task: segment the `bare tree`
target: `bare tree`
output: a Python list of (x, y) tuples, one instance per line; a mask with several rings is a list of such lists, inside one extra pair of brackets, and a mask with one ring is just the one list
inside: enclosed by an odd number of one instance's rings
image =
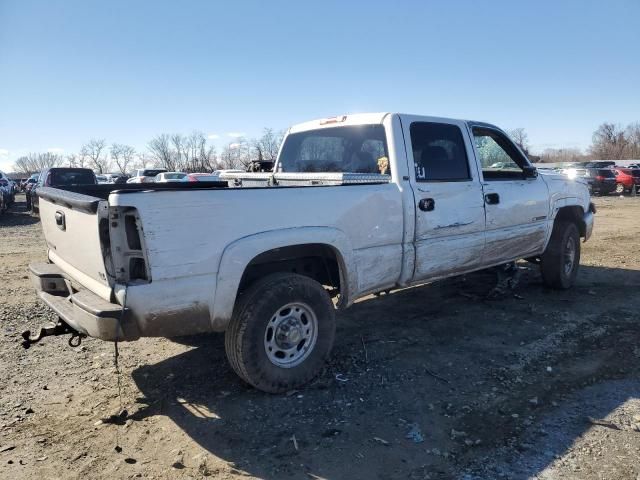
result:
[(587, 159), (580, 149), (574, 148), (561, 148), (557, 149), (553, 148), (546, 148), (540, 156), (540, 162), (545, 163), (555, 163), (570, 162), (583, 161)]
[(627, 143), (625, 155), (626, 159), (640, 160), (640, 122), (636, 122), (627, 126), (625, 133)]
[(156, 164), (170, 171), (175, 171), (175, 160), (171, 145), (171, 137), (167, 134), (162, 134), (153, 138), (148, 144), (149, 151)]
[(148, 167), (149, 165), (153, 164), (153, 159), (151, 155), (147, 153), (143, 152), (138, 154), (136, 159), (134, 163), (135, 167), (138, 168), (144, 169)]
[(185, 171), (192, 172), (210, 172), (216, 169), (217, 166), (215, 146), (207, 144), (207, 139), (203, 132), (194, 131), (190, 136), (183, 139), (183, 147), (186, 154), (186, 161), (184, 167)]
[(264, 128), (262, 137), (252, 140), (251, 143), (254, 150), (255, 158), (257, 160), (264, 160), (275, 161), (277, 157), (279, 149), (283, 139), (284, 134), (282, 131), (276, 132), (271, 128)]
[(69, 167), (76, 168), (84, 168), (86, 164), (86, 157), (83, 157), (85, 156), (74, 153), (70, 153), (72, 154), (67, 155), (66, 160)]
[(64, 161), (63, 157), (58, 154), (47, 152), (43, 153), (30, 153), (17, 159), (13, 167), (14, 171), (24, 174), (30, 174), (38, 172), (46, 168), (56, 167), (62, 165)]
[(128, 170), (134, 159), (135, 153), (135, 148), (131, 146), (127, 145), (115, 143), (111, 145), (110, 152), (111, 158), (116, 164), (121, 174), (126, 174)]
[(106, 141), (103, 139), (90, 139), (90, 141), (81, 147), (80, 155), (86, 160), (91, 167), (99, 173), (104, 173), (109, 169), (110, 163), (106, 150)]
[(528, 135), (524, 128), (517, 128), (506, 131), (511, 138), (520, 148), (526, 155), (529, 155), (529, 143)]
[(611, 123), (605, 122), (599, 126), (597, 130), (593, 133), (592, 140), (592, 144), (590, 151), (596, 159), (611, 160), (622, 159), (627, 145), (627, 141), (624, 131), (621, 126)]

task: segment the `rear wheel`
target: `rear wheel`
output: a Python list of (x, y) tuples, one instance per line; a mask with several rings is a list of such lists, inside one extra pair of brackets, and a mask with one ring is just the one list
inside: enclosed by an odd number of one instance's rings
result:
[(575, 223), (566, 221), (557, 221), (554, 225), (551, 237), (548, 245), (544, 253), (540, 258), (540, 265), (542, 277), (545, 284), (549, 287), (557, 289), (567, 289), (571, 287), (575, 280), (579, 266), (580, 258), (580, 237), (578, 229)]
[(616, 187), (615, 191), (617, 194), (621, 194), (625, 193), (626, 190), (623, 184), (619, 183), (615, 185), (617, 186)]
[(335, 334), (335, 321), (334, 308), (329, 295), (321, 284), (310, 278), (290, 273), (277, 273), (268, 276), (254, 284), (244, 293), (236, 306), (233, 317), (225, 336), (225, 349), (232, 368), (242, 379), (256, 388), (271, 393), (285, 392), (307, 383), (319, 373), (331, 351)]

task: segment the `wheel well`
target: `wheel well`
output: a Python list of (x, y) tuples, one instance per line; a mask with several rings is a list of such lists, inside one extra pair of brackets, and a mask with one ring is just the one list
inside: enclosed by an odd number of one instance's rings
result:
[(578, 206), (568, 206), (560, 208), (556, 216), (555, 221), (569, 221), (575, 223), (578, 228), (581, 237), (584, 237), (586, 234), (586, 226), (583, 218), (584, 214), (582, 207)]
[(245, 269), (240, 284), (239, 291), (241, 292), (247, 289), (251, 284), (269, 274), (281, 272), (289, 272), (306, 276), (315, 280), (321, 284), (332, 288), (336, 294), (341, 291), (341, 271), (339, 259), (339, 255), (333, 247), (325, 244), (302, 244), (273, 249), (262, 253), (252, 259)]

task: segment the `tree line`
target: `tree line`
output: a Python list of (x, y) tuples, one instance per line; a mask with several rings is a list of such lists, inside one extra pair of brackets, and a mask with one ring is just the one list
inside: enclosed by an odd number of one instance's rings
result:
[(29, 175), (46, 168), (63, 166), (91, 168), (97, 173), (116, 173), (129, 174), (132, 170), (150, 167), (161, 167), (170, 171), (197, 172), (211, 172), (217, 169), (245, 169), (254, 161), (275, 161), (285, 132), (265, 127), (261, 136), (256, 138), (239, 137), (225, 145), (219, 154), (204, 133), (195, 131), (188, 135), (178, 134), (161, 134), (154, 137), (148, 142), (145, 151), (137, 151), (133, 146), (117, 143), (108, 144), (104, 138), (93, 138), (83, 144), (79, 151), (65, 155), (48, 152), (43, 153), (33, 152), (19, 158), (14, 163), (14, 171), (23, 175)]
[[(261, 136), (257, 138), (240, 137), (224, 146), (219, 155), (204, 133), (195, 131), (188, 135), (178, 134), (160, 134), (151, 139), (147, 144), (146, 150), (139, 152), (132, 146), (118, 143), (108, 144), (105, 139), (91, 139), (83, 145), (78, 152), (65, 155), (47, 152), (43, 153), (30, 153), (17, 159), (14, 165), (14, 172), (26, 175), (37, 172), (45, 168), (58, 166), (89, 167), (98, 173), (117, 172), (126, 174), (137, 168), (161, 167), (171, 171), (198, 172), (209, 172), (219, 169), (246, 169), (251, 162), (265, 160), (274, 161), (283, 138), (284, 132), (265, 127)], [(507, 131), (511, 138), (529, 157), (532, 161), (552, 163), (594, 160), (640, 160), (640, 121), (624, 126), (606, 122), (601, 124), (593, 134), (591, 146), (584, 152), (577, 148), (547, 148), (538, 155), (531, 154), (527, 131), (521, 127)]]
[(624, 127), (618, 124), (606, 122), (599, 126), (592, 136), (592, 144), (584, 152), (577, 148), (548, 148), (541, 153), (538, 161), (552, 163), (597, 160), (640, 160), (640, 122), (635, 122)]

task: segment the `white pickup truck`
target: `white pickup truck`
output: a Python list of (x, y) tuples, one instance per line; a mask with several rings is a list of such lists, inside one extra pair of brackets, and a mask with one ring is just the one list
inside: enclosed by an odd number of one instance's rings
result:
[(224, 184), (104, 185), (39, 189), (41, 218), (51, 263), (30, 264), (31, 277), (41, 299), (56, 312), (66, 330), (110, 341), (225, 331), (227, 356), (234, 370), (248, 383), (267, 392), (283, 392), (305, 383), (317, 374), (331, 350), (335, 331), (335, 308), (343, 309), (367, 294), (429, 282), (526, 258), (539, 263), (545, 285), (566, 290), (574, 282), (580, 261), (580, 238), (587, 240), (592, 232), (594, 210), (586, 184), (563, 176), (538, 173), (518, 147), (498, 128), (487, 123), (390, 113), (348, 115), (298, 124), (287, 131), (273, 173), (229, 173)]

